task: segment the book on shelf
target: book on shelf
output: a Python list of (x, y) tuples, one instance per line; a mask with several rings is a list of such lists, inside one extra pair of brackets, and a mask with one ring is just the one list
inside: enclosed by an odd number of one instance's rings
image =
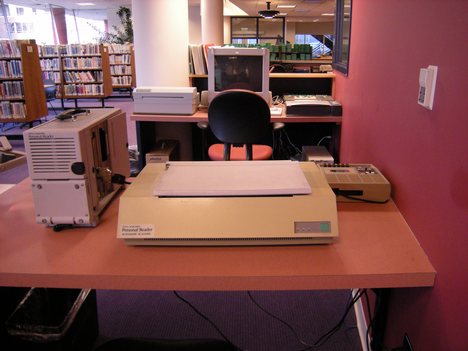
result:
[(0, 40), (0, 58), (11, 58), (20, 57), (21, 55), (21, 50), (20, 48), (22, 44), (34, 44), (36, 40), (32, 39), (23, 39), (19, 40)]
[(110, 67), (111, 73), (113, 75), (131, 75), (132, 73), (132, 67), (127, 65), (115, 65)]
[(110, 64), (115, 65), (123, 65), (121, 64), (130, 65), (131, 63), (131, 58), (130, 54), (112, 54), (109, 56), (109, 60)]
[(59, 54), (59, 46), (57, 45), (41, 45), (39, 46), (38, 47), (39, 55), (41, 58), (51, 56), (58, 56)]
[(25, 104), (23, 102), (19, 102), (1, 101), (0, 104), (0, 118), (5, 118), (22, 119), (26, 117), (26, 113), (27, 109)]
[(21, 60), (8, 60), (6, 61), (1, 61), (0, 64), (0, 78), (4, 79), (15, 78), (22, 78), (22, 67)]
[(115, 54), (130, 53), (131, 51), (132, 45), (130, 44), (120, 44), (108, 43), (110, 44), (105, 44), (109, 49), (109, 54)]
[(60, 84), (61, 80), (60, 72), (58, 71), (42, 71), (42, 77), (43, 81), (46, 80), (47, 80), (55, 82), (55, 84)]
[(207, 74), (208, 60), (208, 52), (210, 47), (214, 46), (214, 44), (203, 44), (204, 63), (205, 64), (206, 72)]
[(214, 44), (189, 44), (189, 68), (191, 74), (202, 75), (207, 74), (207, 58), (208, 48)]
[(70, 56), (91, 55), (100, 55), (101, 53), (101, 45), (99, 44), (69, 44), (67, 45), (61, 45), (59, 48), (59, 53), (63, 56)]
[(64, 57), (66, 58), (62, 58), (63, 68), (66, 69), (101, 69), (102, 63), (101, 57), (77, 57), (73, 58), (69, 57)]
[(104, 94), (104, 88), (103, 84), (65, 84), (64, 87), (64, 94), (67, 95), (75, 96), (86, 95), (99, 96)]
[(23, 81), (5, 81), (0, 84), (0, 98), (3, 99), (23, 99), (24, 97), (24, 86)]
[(72, 83), (79, 82), (86, 83), (101, 82), (103, 78), (101, 77), (103, 76), (101, 71), (89, 72), (91, 71), (64, 71), (63, 73), (64, 81), (67, 83)]
[(131, 86), (132, 84), (132, 76), (126, 75), (122, 76), (113, 76), (112, 79), (112, 85), (115, 86)]
[(59, 70), (60, 68), (60, 62), (59, 58), (47, 58), (49, 59), (42, 58), (40, 61), (41, 70)]

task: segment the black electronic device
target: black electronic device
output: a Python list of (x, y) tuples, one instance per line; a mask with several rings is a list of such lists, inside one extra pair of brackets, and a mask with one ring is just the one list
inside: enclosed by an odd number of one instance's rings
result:
[(286, 109), (286, 116), (342, 116), (342, 105), (330, 96), (326, 95), (285, 95), (284, 98)]
[(86, 115), (90, 113), (90, 110), (88, 109), (84, 109), (76, 108), (78, 109), (66, 110), (55, 117), (60, 120), (74, 119), (79, 115), (86, 114)]

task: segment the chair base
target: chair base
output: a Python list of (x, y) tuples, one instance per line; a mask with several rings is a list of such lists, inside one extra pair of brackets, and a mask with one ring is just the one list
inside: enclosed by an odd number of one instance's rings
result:
[(56, 116), (57, 114), (57, 112), (54, 106), (52, 105), (51, 100), (49, 100), (47, 101), (50, 107), (50, 110), (51, 108)]
[[(271, 159), (273, 150), (270, 146), (266, 145), (253, 145), (253, 160), (266, 160)], [(223, 161), (224, 151), (224, 144), (213, 144), (208, 148), (208, 153), (210, 160), (215, 161)], [(241, 147), (237, 147), (231, 146), (231, 153), (230, 160), (237, 161), (246, 160), (246, 149), (245, 145)]]

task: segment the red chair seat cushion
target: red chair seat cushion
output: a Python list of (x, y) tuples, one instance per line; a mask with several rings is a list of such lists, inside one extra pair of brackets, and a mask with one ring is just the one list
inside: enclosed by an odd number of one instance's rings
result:
[[(271, 159), (272, 155), (272, 148), (267, 145), (259, 145), (255, 144), (253, 147), (253, 160), (266, 160)], [(208, 153), (210, 160), (215, 161), (222, 161), (224, 153), (224, 144), (213, 144), (208, 148)], [(231, 146), (231, 151), (230, 160), (235, 161), (246, 160), (246, 150), (245, 145), (241, 147), (237, 147)]]

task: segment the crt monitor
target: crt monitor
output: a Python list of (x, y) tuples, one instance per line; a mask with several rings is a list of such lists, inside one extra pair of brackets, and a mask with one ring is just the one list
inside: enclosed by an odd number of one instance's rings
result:
[(270, 106), (269, 79), (269, 50), (262, 48), (245, 48), (223, 47), (210, 47), (208, 53), (208, 96), (209, 102), (218, 94), (223, 91), (231, 89), (243, 89), (252, 91), (262, 96)]

